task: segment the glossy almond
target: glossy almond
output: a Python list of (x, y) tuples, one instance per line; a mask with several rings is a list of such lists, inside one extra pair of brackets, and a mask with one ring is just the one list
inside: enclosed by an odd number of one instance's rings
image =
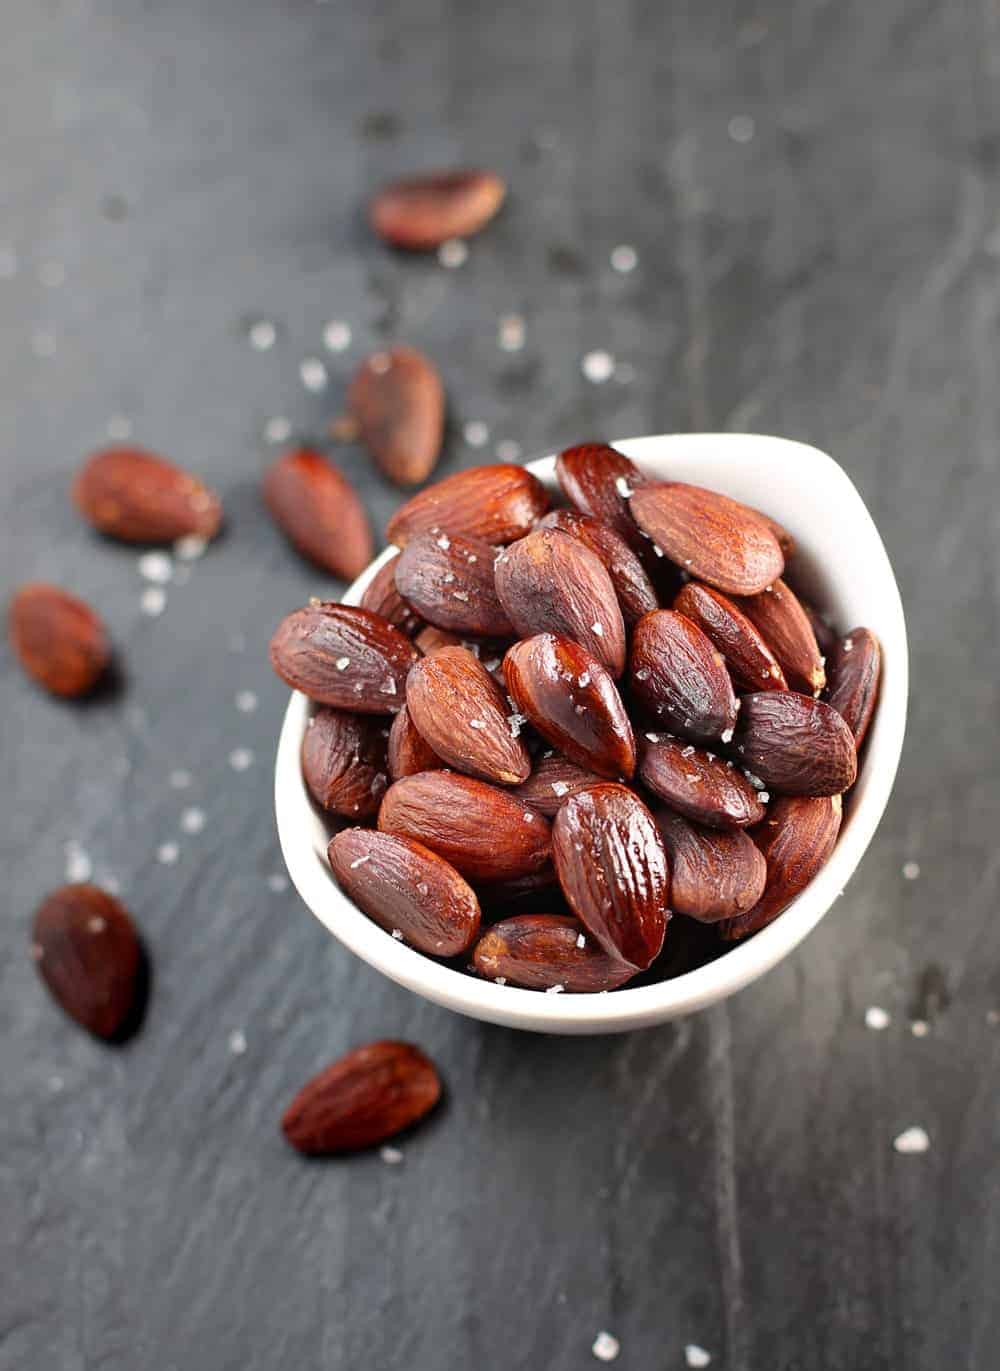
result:
[(443, 532), (481, 539), (493, 545), (506, 544), (527, 534), (549, 506), (549, 496), (541, 482), (520, 465), (499, 463), (456, 472), (413, 496), (390, 519), (386, 532), (387, 540), (401, 547), (420, 533)]
[(543, 633), (515, 644), (506, 655), (503, 667), (508, 691), (516, 706), (544, 738), (576, 764), (603, 777), (631, 779), (635, 766), (635, 747), (631, 724), (610, 674), (575, 641)]
[(754, 623), (739, 609), (735, 602), (713, 588), (691, 581), (682, 587), (673, 602), (673, 608), (698, 626), (723, 656), (733, 680), (745, 690), (781, 690), (789, 688), (779, 663)]
[(761, 591), (783, 573), (784, 561), (778, 541), (766, 522), (756, 512), (722, 494), (692, 485), (677, 482), (647, 485), (637, 490), (629, 501), (632, 514), (638, 524), (669, 559), (693, 576), (727, 593), (751, 595)]
[(731, 738), (737, 714), (737, 702), (723, 657), (710, 640), (691, 620), (673, 610), (660, 610), (645, 616), (636, 626), (633, 633), (629, 666), (629, 681), (634, 698), (656, 719), (676, 731), (701, 743)]
[(604, 443), (586, 443), (571, 447), (558, 454), (556, 461), (556, 473), (560, 486), (567, 498), (576, 509), (599, 520), (616, 531), (648, 566), (655, 554), (650, 544), (636, 524), (629, 505), (630, 494), (647, 483), (647, 479), (637, 466), (615, 449)]
[(285, 683), (318, 702), (349, 711), (386, 714), (395, 712), (403, 705), (407, 672), (420, 655), (408, 639), (386, 620), (363, 609), (331, 603), (316, 602), (285, 616), (271, 639), (270, 658), (273, 669)]
[(66, 698), (75, 698), (88, 694), (100, 681), (111, 661), (111, 647), (103, 621), (85, 601), (59, 587), (44, 583), (30, 583), (20, 587), (11, 600), (8, 611), (8, 635), (11, 647), (26, 672), (51, 693)]
[(604, 784), (574, 795), (560, 808), (553, 825), (553, 855), (559, 880), (570, 907), (607, 954), (637, 969), (645, 969), (661, 951), (667, 922), (670, 887), (668, 859), (654, 818), (634, 793), (622, 785)]
[(322, 809), (356, 820), (375, 816), (388, 785), (387, 766), (387, 730), (382, 720), (321, 706), (311, 717), (304, 734), (301, 755), (302, 774), (311, 795)]
[(344, 892), (380, 927), (427, 955), (446, 957), (456, 956), (468, 950), (479, 933), (480, 911), (476, 894), (454, 867), (421, 843), (396, 835), (355, 827), (338, 833), (329, 844), (328, 855), (333, 873)]
[(541, 756), (528, 779), (510, 792), (551, 819), (567, 798), (592, 785), (601, 783), (605, 778), (590, 769), (581, 767), (559, 753), (554, 751)]
[(222, 511), (218, 497), (195, 477), (155, 453), (133, 448), (110, 448), (92, 455), (77, 474), (72, 489), (72, 498), (83, 516), (100, 532), (122, 541), (141, 543), (168, 543), (189, 535), (211, 540), (221, 527)]
[(613, 583), (601, 559), (580, 541), (557, 529), (538, 529), (500, 552), (494, 567), (497, 596), (520, 638), (549, 632), (579, 643), (616, 678), (622, 674), (626, 657), (625, 628)]
[(551, 856), (550, 824), (544, 817), (496, 786), (450, 771), (432, 771), (398, 780), (386, 792), (377, 823), (381, 830), (407, 836), (431, 848), (473, 882), (501, 881), (527, 875), (544, 867)]
[(387, 478), (401, 486), (416, 485), (427, 479), (438, 461), (443, 441), (445, 413), (445, 393), (439, 374), (431, 361), (422, 353), (410, 347), (398, 346), (372, 354), (364, 360), (353, 377), (347, 394), (347, 409), (357, 426), (358, 437)]
[(422, 620), (400, 595), (396, 586), (395, 575), (399, 554), (395, 553), (381, 566), (367, 586), (360, 600), (361, 607), (384, 618), (408, 637), (414, 638), (423, 628)]
[(843, 718), (855, 737), (856, 747), (860, 748), (867, 733), (877, 701), (881, 669), (881, 651), (878, 639), (870, 629), (856, 628), (842, 639), (838, 640), (830, 661), (828, 702)]
[(589, 548), (603, 563), (612, 581), (625, 623), (630, 626), (645, 614), (657, 608), (659, 604), (656, 590), (640, 559), (627, 542), (614, 528), (598, 519), (571, 509), (562, 508), (550, 512), (542, 519), (540, 527), (556, 529), (575, 538)]
[(396, 565), (395, 577), (398, 592), (414, 610), (435, 627), (467, 635), (503, 638), (514, 636), (511, 623), (500, 601), (494, 582), (495, 548), (482, 540), (441, 532), (418, 535), (406, 544)]
[(347, 581), (353, 581), (373, 558), (373, 539), (367, 514), (361, 501), (344, 474), (319, 452), (304, 448), (284, 454), (269, 467), (263, 480), (263, 498), (272, 516), (298, 551), (334, 576)]
[(766, 820), (753, 835), (766, 861), (767, 880), (763, 896), (751, 910), (722, 924), (720, 931), (725, 939), (734, 940), (755, 932), (772, 922), (813, 879), (829, 858), (836, 842), (842, 820), (842, 802), (839, 794), (831, 797), (782, 797), (773, 804)]
[(793, 692), (762, 692), (743, 696), (734, 750), (742, 765), (764, 781), (768, 788), (785, 794), (819, 796), (839, 794), (851, 786), (856, 778), (857, 758), (853, 734), (839, 713), (824, 702)]
[(823, 661), (810, 620), (794, 593), (782, 579), (776, 579), (763, 593), (739, 600), (739, 606), (756, 626), (778, 660), (791, 687), (812, 694), (822, 691), (826, 680)]
[(676, 814), (661, 809), (655, 815), (670, 860), (671, 878), (671, 901), (674, 911), (705, 922), (714, 922), (744, 913), (755, 905), (764, 892), (767, 870), (765, 859), (751, 838), (740, 829), (727, 832), (699, 827)]
[(138, 935), (129, 913), (119, 901), (93, 884), (66, 885), (50, 893), (37, 910), (33, 921), (31, 951), (38, 973), (63, 1011), (96, 1036), (107, 1040), (118, 1036), (127, 1023), (137, 1001), (142, 956)]
[(764, 818), (765, 808), (752, 784), (734, 764), (676, 737), (651, 732), (639, 735), (639, 778), (645, 786), (675, 810), (700, 824), (722, 829), (751, 826)]
[(388, 771), (392, 781), (424, 771), (436, 769), (444, 764), (415, 727), (405, 703), (393, 719), (388, 740)]
[(457, 770), (497, 784), (516, 785), (529, 777), (532, 763), (516, 719), (512, 722), (512, 711), (503, 692), (474, 655), (463, 647), (445, 647), (419, 660), (408, 673), (405, 705), (416, 729), (437, 756)]
[(494, 216), (504, 200), (506, 188), (502, 179), (491, 171), (462, 169), (424, 174), (395, 181), (382, 188), (370, 202), (369, 217), (374, 231), (385, 241), (397, 247), (415, 251), (432, 250), (449, 239), (467, 237), (481, 230)]
[(556, 987), (571, 993), (593, 993), (616, 989), (635, 974), (634, 968), (602, 950), (576, 918), (543, 913), (512, 917), (495, 924), (482, 935), (474, 950), (473, 963), (477, 972), (484, 978), (529, 989), (544, 990)]
[(305, 1155), (327, 1155), (357, 1151), (385, 1141), (418, 1121), (438, 1103), (442, 1087), (432, 1062), (417, 1048), (404, 1042), (378, 1041), (351, 1051), (307, 1082), (289, 1105), (282, 1118), (282, 1130), (289, 1144)]

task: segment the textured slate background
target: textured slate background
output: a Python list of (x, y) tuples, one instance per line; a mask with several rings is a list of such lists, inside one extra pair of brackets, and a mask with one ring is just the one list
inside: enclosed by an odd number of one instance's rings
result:
[[(728, 1371), (995, 1366), (1000, 1246), (997, 696), (1000, 22), (991, 3), (567, 0), (527, 3), (46, 0), (7, 0), (0, 60), (0, 332), (3, 585), (46, 576), (94, 598), (111, 625), (129, 676), (123, 694), (80, 709), (51, 704), (2, 657), (4, 915), (0, 924), (0, 1369), (195, 1371), (588, 1367), (599, 1328), (620, 1338), (622, 1368), (681, 1368), (690, 1341)], [(914, 688), (908, 749), (889, 814), (851, 889), (805, 948), (727, 1006), (665, 1029), (608, 1040), (544, 1040), (462, 1021), (413, 999), (340, 951), (288, 890), (279, 892), (269, 773), (285, 692), (267, 671), (264, 645), (279, 615), (325, 585), (286, 549), (257, 502), (268, 418), (316, 434), (336, 411), (356, 359), (386, 337), (425, 347), (444, 371), (455, 421), (442, 472), (481, 459), (505, 439), (534, 455), (583, 436), (717, 427), (777, 432), (826, 446), (848, 467), (881, 524), (911, 619)], [(26, 955), (30, 914), (76, 844), (121, 887), (150, 943), (157, 977), (145, 1032), (123, 1051), (106, 1051), (63, 1022), (38, 986)], [(192, 465), (224, 493), (230, 528), (154, 620), (142, 615), (135, 553), (92, 538), (65, 498), (70, 472), (119, 415), (141, 441)], [(405, 1161), (306, 1165), (284, 1148), (278, 1113), (303, 1078), (349, 1045), (383, 1033), (413, 1037), (441, 1063), (449, 1106), (404, 1145)], [(388, 255), (365, 231), (359, 206), (384, 176), (459, 160), (495, 165), (511, 180), (510, 204), (458, 270)], [(351, 324), (351, 351), (328, 357), (330, 387), (310, 395), (297, 372), (331, 318)], [(396, 498), (349, 449), (341, 454), (381, 528)], [(600, 387), (583, 379), (579, 360), (600, 347), (634, 370)], [(527, 318), (524, 351), (497, 348), (497, 319), (512, 311)], [(891, 1140), (912, 1123), (930, 1132), (929, 1153), (900, 1157)], [(263, 316), (281, 330), (273, 351), (254, 352), (244, 325)], [(640, 254), (631, 276), (612, 272), (608, 252), (626, 242)], [(206, 811), (203, 834), (178, 832), (186, 805)], [(462, 441), (468, 420), (490, 426), (485, 449)], [(871, 1004), (893, 1015), (883, 1034), (863, 1026)], [(227, 760), (239, 746), (256, 756), (241, 774)], [(244, 689), (260, 695), (255, 714), (233, 706)], [(193, 773), (188, 791), (170, 788), (173, 768)], [(167, 841), (181, 844), (174, 866), (156, 860)]]

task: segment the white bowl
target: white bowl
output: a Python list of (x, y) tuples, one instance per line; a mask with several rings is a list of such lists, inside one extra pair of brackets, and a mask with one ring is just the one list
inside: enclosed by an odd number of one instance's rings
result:
[[(883, 649), (881, 695), (836, 848), (823, 870), (771, 925), (709, 964), (668, 981), (606, 994), (546, 994), (492, 983), (444, 966), (395, 940), (357, 909), (336, 886), (327, 862), (328, 830), (311, 803), (300, 771), (300, 748), (311, 705), (302, 694), (293, 693), (282, 728), (276, 761), (275, 794), (278, 831), (287, 868), (298, 892), (317, 918), (349, 949), (391, 979), (438, 1004), (482, 1020), (540, 1032), (575, 1034), (618, 1032), (660, 1023), (714, 1004), (752, 982), (787, 956), (827, 913), (862, 858), (887, 804), (902, 748), (907, 702), (908, 659), (904, 615), (892, 568), (875, 525), (851, 480), (830, 456), (808, 445), (768, 436), (729, 434), (647, 436), (614, 444), (651, 475), (704, 485), (766, 510), (789, 529), (800, 543), (795, 572), (807, 591), (843, 631), (866, 625), (878, 635)], [(344, 594), (344, 603), (356, 605), (375, 572), (395, 550), (389, 548)], [(552, 456), (527, 466), (551, 490), (557, 490)]]

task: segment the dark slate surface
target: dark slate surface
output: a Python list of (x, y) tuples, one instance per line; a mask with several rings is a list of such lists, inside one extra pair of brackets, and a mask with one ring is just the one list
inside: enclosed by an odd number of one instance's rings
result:
[[(620, 1338), (622, 1368), (682, 1368), (686, 1342), (702, 1345), (725, 1371), (885, 1371), (997, 1365), (1000, 1234), (997, 593), (1000, 29), (989, 4), (555, 0), (544, 4), (217, 1), (7, 0), (0, 60), (0, 346), (4, 586), (45, 576), (90, 595), (108, 618), (128, 671), (125, 692), (82, 709), (51, 704), (3, 658), (4, 904), (0, 966), (0, 1369), (124, 1371), (587, 1368), (598, 1329)], [(804, 949), (728, 1005), (668, 1028), (606, 1040), (545, 1040), (462, 1021), (391, 986), (337, 947), (290, 893), (267, 884), (281, 869), (270, 806), (271, 761), (285, 693), (265, 666), (265, 642), (280, 613), (326, 585), (290, 554), (258, 505), (266, 420), (280, 415), (311, 434), (336, 413), (356, 359), (386, 337), (424, 346), (444, 370), (455, 427), (441, 471), (480, 459), (508, 439), (531, 455), (583, 436), (715, 427), (784, 433), (831, 449), (856, 479), (889, 543), (911, 620), (914, 686), (908, 747), (891, 809), (849, 892)], [(157, 974), (145, 1032), (123, 1051), (104, 1050), (62, 1021), (37, 984), (26, 955), (31, 910), (63, 873), (73, 841), (121, 888), (148, 938)], [(116, 417), (221, 488), (230, 528), (154, 620), (142, 614), (136, 554), (92, 538), (65, 498), (70, 472)], [(448, 1108), (404, 1145), (405, 1161), (306, 1165), (284, 1148), (276, 1119), (299, 1081), (350, 1044), (385, 1033), (414, 1038), (436, 1057), (448, 1081)], [(383, 176), (459, 159), (497, 166), (513, 184), (509, 206), (459, 270), (389, 255), (366, 234), (359, 206)], [(330, 388), (310, 395), (297, 373), (332, 318), (354, 329), (350, 352), (328, 356)], [(380, 528), (397, 499), (352, 449), (342, 453)], [(583, 380), (580, 357), (605, 347), (633, 372), (600, 387)], [(523, 352), (497, 348), (497, 318), (515, 311), (528, 320)], [(892, 1138), (914, 1123), (930, 1133), (928, 1154), (899, 1156)], [(255, 353), (243, 332), (259, 316), (279, 325), (275, 349)], [(624, 242), (639, 251), (633, 275), (612, 272), (609, 251)], [(203, 834), (178, 831), (187, 805), (205, 810)], [(486, 449), (462, 441), (467, 420), (490, 426)], [(870, 1004), (892, 1013), (887, 1032), (864, 1028)], [(255, 761), (239, 774), (227, 757), (243, 746)], [(258, 693), (256, 713), (236, 710), (238, 691)], [(168, 841), (181, 845), (176, 865), (156, 860)]]

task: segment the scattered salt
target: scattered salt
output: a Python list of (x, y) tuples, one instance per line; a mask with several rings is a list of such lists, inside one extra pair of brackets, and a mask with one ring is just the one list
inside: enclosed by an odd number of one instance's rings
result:
[(232, 750), (229, 755), (229, 764), (234, 771), (239, 772), (245, 771), (252, 765), (254, 758), (254, 754), (250, 749), (243, 747), (239, 747)]
[(271, 892), (276, 894), (284, 892), (288, 887), (288, 878), (282, 873), (273, 873), (267, 877), (267, 883)]
[(230, 1033), (228, 1040), (229, 1051), (234, 1055), (243, 1055), (247, 1050), (247, 1040), (243, 1031), (237, 1029)]
[(602, 626), (598, 621), (594, 621), (591, 626), (592, 630), (597, 637), (603, 637), (604, 630)]
[(160, 586), (150, 586), (144, 590), (140, 598), (140, 607), (142, 612), (150, 617), (159, 617), (165, 609), (167, 602), (166, 592)]
[(181, 561), (189, 562), (197, 560), (203, 555), (207, 547), (207, 540), (197, 535), (191, 534), (178, 539), (173, 546), (174, 555)]
[(449, 537), (445, 534), (441, 534), (436, 540), (437, 546), (441, 549), (446, 551), (450, 549), (451, 545)]
[(630, 274), (638, 264), (638, 254), (633, 246), (626, 244), (622, 244), (615, 247), (610, 254), (610, 262), (612, 269), (621, 274)]
[(536, 817), (534, 813), (530, 811), (525, 811), (523, 814), (523, 821), (529, 823), (534, 822)]
[(206, 816), (204, 811), (197, 807), (189, 807), (182, 812), (180, 819), (180, 827), (184, 833), (195, 835), (203, 831), (206, 825)]
[(274, 324), (267, 320), (257, 320), (252, 323), (248, 329), (247, 333), (250, 344), (256, 351), (266, 351), (273, 347), (277, 339), (277, 330)]
[(594, 1357), (607, 1363), (614, 1360), (619, 1356), (620, 1346), (619, 1340), (607, 1331), (602, 1330), (597, 1334), (592, 1345), (592, 1350)]
[(107, 421), (106, 430), (109, 438), (118, 441), (127, 440), (132, 434), (133, 428), (131, 420), (121, 415), (114, 415)]
[(169, 782), (172, 788), (177, 789), (183, 789), (190, 786), (192, 779), (191, 773), (182, 769), (178, 769), (171, 772), (169, 778)]
[(615, 367), (615, 359), (611, 353), (602, 349), (598, 349), (588, 352), (581, 360), (581, 369), (585, 378), (593, 384), (602, 384), (608, 381), (614, 373)]
[(341, 672), (345, 671), (350, 665), (350, 658), (346, 656), (342, 656), (335, 660), (336, 669)]
[(308, 391), (316, 393), (325, 389), (328, 383), (328, 375), (326, 367), (321, 359), (314, 357), (306, 357), (300, 364), (299, 370), (302, 384)]
[(655, 743), (659, 742), (661, 739), (661, 735), (652, 732), (648, 732), (644, 735), (648, 741)]
[(865, 1013), (865, 1025), (870, 1029), (877, 1031), (881, 1031), (887, 1028), (891, 1021), (890, 1016), (883, 1008), (876, 1006), (870, 1006)]
[(282, 416), (276, 416), (267, 420), (264, 427), (264, 437), (270, 443), (280, 443), (285, 441), (291, 436), (292, 426), (289, 420)]
[(623, 499), (629, 498), (633, 493), (632, 489), (629, 484), (625, 476), (620, 475), (615, 480), (615, 486), (618, 493)]
[(506, 462), (515, 462), (519, 460), (522, 454), (521, 445), (514, 440), (508, 439), (499, 441), (496, 447), (496, 455), (499, 460)]
[(323, 339), (324, 345), (330, 352), (343, 352), (349, 347), (352, 339), (352, 332), (350, 327), (347, 323), (337, 320), (332, 320), (326, 324), (323, 330)]
[(468, 247), (462, 239), (454, 238), (445, 241), (439, 246), (437, 255), (439, 263), (445, 268), (454, 269), (461, 267), (466, 261), (468, 257)]
[(761, 804), (768, 804), (770, 800), (770, 793), (764, 790), (758, 792), (757, 797)]
[(559, 781), (551, 782), (551, 788), (556, 795), (560, 797), (564, 796), (568, 793), (569, 787), (565, 782)]
[(172, 865), (177, 862), (179, 855), (179, 845), (175, 842), (166, 842), (159, 846), (156, 853), (157, 859), (161, 864)]
[(463, 437), (468, 444), (473, 447), (482, 447), (489, 441), (489, 428), (483, 421), (474, 420), (463, 424)]
[(469, 602), (469, 594), (464, 591), (456, 591), (452, 593), (452, 597), (456, 600), (465, 603)]
[(579, 677), (577, 683), (580, 688), (585, 688), (589, 686), (591, 682), (591, 677), (589, 672), (584, 672)]
[(919, 1038), (923, 1038), (927, 1036), (929, 1032), (929, 1024), (923, 1020), (915, 1020), (911, 1022), (910, 1029), (912, 1036)]
[(65, 880), (70, 883), (83, 883), (90, 880), (93, 870), (91, 858), (77, 840), (70, 840), (65, 845)]
[(403, 940), (403, 934), (401, 930), (397, 928), (393, 928), (391, 934), (391, 935), (394, 940), (401, 941)]
[(582, 949), (586, 947), (586, 939), (584, 933), (579, 933), (576, 939), (576, 947)]
[(721, 741), (725, 744), (731, 742), (734, 735), (734, 730), (731, 728), (727, 728), (721, 735)]
[(560, 982), (547, 988), (545, 993), (551, 995), (563, 993), (565, 988)]
[(501, 317), (498, 327), (498, 344), (503, 351), (513, 352), (521, 350), (525, 342), (525, 320), (518, 314), (509, 314)]
[(485, 730), (486, 724), (483, 720), (477, 719), (471, 719), (469, 722), (469, 727), (474, 730), (480, 731)]
[(380, 1148), (380, 1157), (383, 1162), (388, 1165), (398, 1165), (402, 1163), (404, 1155), (401, 1150), (390, 1145), (385, 1145)]
[(696, 751), (695, 746), (689, 745), (681, 750), (681, 756), (685, 758), (690, 758)]
[(234, 698), (237, 710), (243, 713), (251, 713), (256, 710), (258, 702), (258, 698), (255, 692), (247, 689), (239, 691)]
[(352, 861), (349, 865), (352, 870), (357, 869), (367, 862), (371, 860), (371, 854), (364, 854)]
[(853, 640), (850, 636), (844, 639), (842, 646), (844, 652), (849, 652), (853, 650)]
[(894, 1139), (893, 1146), (898, 1153), (908, 1155), (924, 1153), (929, 1149), (930, 1140), (926, 1131), (921, 1126), (912, 1126), (901, 1133)]
[(494, 977), (494, 983), (501, 986), (506, 985), (507, 981), (505, 977), (501, 976)]
[(394, 679), (388, 678), (379, 688), (379, 693), (389, 696), (395, 696), (397, 693), (397, 687)]
[(917, 861), (906, 861), (902, 868), (902, 874), (905, 879), (911, 881), (918, 879), (921, 873), (921, 869)]
[(689, 1368), (705, 1368), (711, 1363), (711, 1356), (705, 1349), (695, 1344), (687, 1344), (684, 1350), (686, 1363)]

